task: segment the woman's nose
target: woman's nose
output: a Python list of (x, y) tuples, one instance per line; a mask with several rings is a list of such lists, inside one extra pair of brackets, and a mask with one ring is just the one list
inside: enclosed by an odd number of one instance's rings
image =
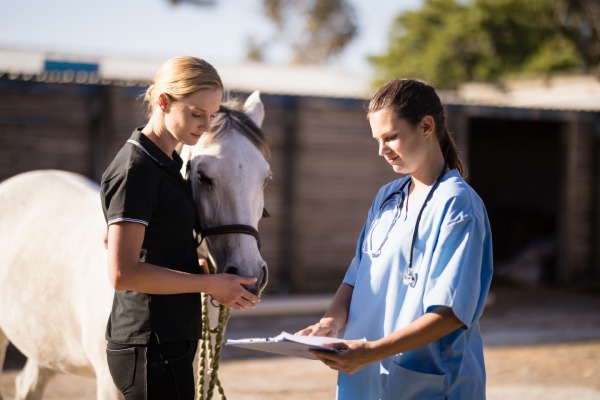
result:
[(379, 156), (384, 156), (387, 152), (388, 151), (387, 147), (383, 141), (382, 141), (378, 143), (378, 152)]
[(206, 118), (201, 118), (200, 122), (199, 127), (203, 131), (209, 131), (211, 126), (211, 123), (212, 121), (210, 117), (204, 117)]

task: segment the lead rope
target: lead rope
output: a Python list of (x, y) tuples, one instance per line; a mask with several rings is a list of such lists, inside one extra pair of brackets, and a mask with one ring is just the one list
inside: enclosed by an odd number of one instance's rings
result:
[[(219, 305), (219, 314), (218, 323), (215, 329), (211, 329), (210, 324), (208, 311), (209, 303), (212, 300), (208, 294), (202, 294), (203, 301), (202, 308), (202, 333), (199, 345), (201, 350), (198, 361), (198, 379), (196, 399), (201, 400), (211, 400), (216, 386), (221, 400), (226, 400), (224, 390), (218, 377), (218, 372), (220, 361), (225, 328), (228, 322), (230, 314), (230, 310), (222, 305)], [(204, 396), (204, 387), (207, 365), (209, 379), (206, 398)], [(214, 352), (211, 343), (211, 335), (216, 335)], [(216, 273), (212, 269), (209, 273)]]

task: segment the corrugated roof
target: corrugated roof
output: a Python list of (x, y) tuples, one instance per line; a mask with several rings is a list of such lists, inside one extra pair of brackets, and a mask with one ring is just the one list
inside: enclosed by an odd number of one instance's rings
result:
[[(62, 83), (101, 84), (127, 86), (147, 86), (164, 60), (147, 60), (104, 57), (90, 57), (55, 53), (0, 49), (0, 76), (12, 79)], [(500, 85), (473, 83), (462, 85), (457, 91), (440, 91), (440, 96), (446, 104), (575, 111), (600, 112), (600, 82), (597, 78), (588, 76), (569, 76), (543, 79), (519, 80)], [(359, 99), (369, 99), (374, 93), (369, 76), (354, 75), (318, 67), (277, 66), (254, 63), (243, 63), (236, 65), (223, 65), (215, 64), (227, 89), (232, 91), (249, 92), (259, 90), (264, 93), (285, 95)], [(81, 70), (77, 71), (67, 70), (45, 71), (45, 65), (48, 60), (75, 64), (98, 64), (97, 72)]]
[[(163, 60), (139, 60), (104, 57), (83, 57), (38, 52), (31, 52), (0, 49), (0, 75), (13, 79), (33, 80), (43, 82), (133, 85), (146, 85), (152, 80)], [(215, 65), (227, 90), (249, 92), (256, 90), (271, 94), (367, 99), (373, 94), (369, 78), (316, 67), (275, 66), (255, 63), (245, 63), (236, 65)], [(62, 71), (45, 71), (44, 66), (47, 60), (61, 60), (74, 63), (98, 63), (98, 72), (60, 70)]]
[(483, 105), (502, 107), (574, 111), (600, 112), (600, 79), (590, 76), (554, 76), (556, 77), (509, 81), (502, 86), (489, 84), (471, 83), (461, 85), (456, 93), (455, 102), (460, 104)]

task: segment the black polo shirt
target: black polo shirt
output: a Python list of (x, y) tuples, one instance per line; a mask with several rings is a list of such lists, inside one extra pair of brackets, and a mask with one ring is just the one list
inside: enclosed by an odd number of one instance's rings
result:
[[(108, 225), (124, 221), (142, 224), (146, 226), (141, 256), (142, 260), (166, 268), (196, 274), (201, 273), (197, 257), (193, 233), (196, 217), (196, 209), (189, 186), (180, 174), (182, 161), (175, 152), (172, 160), (137, 128), (102, 176), (101, 195), (104, 213)], [(167, 295), (157, 295), (126, 291), (115, 291), (111, 314), (107, 325), (106, 340), (122, 344), (146, 344), (153, 332), (161, 342), (199, 340), (201, 335), (201, 301), (199, 293)]]

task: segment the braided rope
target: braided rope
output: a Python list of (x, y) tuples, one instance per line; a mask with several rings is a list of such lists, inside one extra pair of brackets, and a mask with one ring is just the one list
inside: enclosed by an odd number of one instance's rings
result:
[(203, 301), (202, 308), (202, 332), (199, 344), (200, 352), (198, 359), (198, 373), (197, 394), (196, 399), (200, 400), (204, 400), (205, 367), (207, 360), (207, 349), (206, 342), (210, 347), (210, 326), (207, 330), (206, 326), (209, 324), (207, 307), (208, 307), (208, 295), (202, 294)]
[[(209, 295), (203, 294), (202, 325), (202, 333), (201, 342), (199, 345), (201, 349), (198, 361), (198, 375), (197, 394), (196, 398), (199, 400), (211, 400), (213, 396), (215, 387), (216, 387), (222, 400), (226, 400), (224, 390), (218, 377), (218, 372), (220, 361), (225, 329), (230, 315), (230, 310), (226, 307), (219, 305), (219, 316), (217, 326), (213, 329), (210, 328), (210, 323), (208, 315), (209, 299)], [(205, 376), (209, 376), (206, 398), (204, 394)], [(211, 342), (211, 335), (216, 335), (215, 340), (215, 346), (214, 351)], [(205, 369), (208, 368), (208, 373)]]
[(214, 353), (211, 362), (211, 372), (207, 398), (211, 399), (215, 387), (217, 388), (222, 400), (226, 400), (224, 390), (218, 377), (218, 371), (221, 355), (222, 346), (223, 344), (225, 327), (229, 317), (229, 309), (221, 305), (219, 308), (219, 319), (217, 328), (210, 333), (216, 334), (216, 341)]

